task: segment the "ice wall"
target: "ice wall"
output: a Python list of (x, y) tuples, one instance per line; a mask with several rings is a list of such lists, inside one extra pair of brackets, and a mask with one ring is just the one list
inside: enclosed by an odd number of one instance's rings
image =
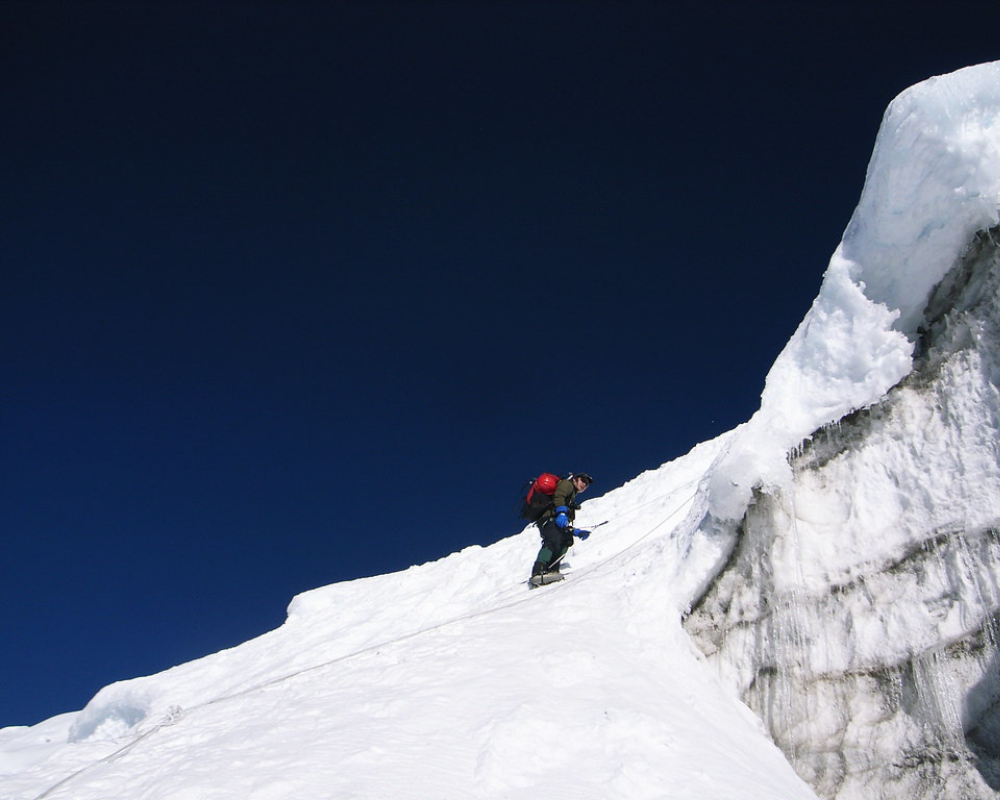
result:
[(1000, 785), (1000, 687), (997, 625), (1000, 618), (1000, 225), (1000, 64), (989, 64), (920, 84), (897, 98), (885, 115), (861, 201), (810, 312), (770, 372), (762, 406), (711, 476), (708, 525), (730, 527), (735, 545), (727, 563), (688, 615), (685, 626), (703, 652), (762, 719), (797, 770), (824, 797), (852, 800), (995, 797)]

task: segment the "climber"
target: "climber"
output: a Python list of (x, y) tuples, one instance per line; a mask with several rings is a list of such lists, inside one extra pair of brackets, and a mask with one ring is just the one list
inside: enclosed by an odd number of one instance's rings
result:
[(539, 529), (542, 541), (542, 545), (532, 569), (531, 585), (539, 585), (561, 579), (559, 572), (561, 560), (573, 543), (574, 536), (584, 541), (589, 535), (591, 531), (576, 529), (572, 526), (575, 516), (575, 511), (581, 507), (575, 501), (576, 495), (586, 490), (593, 481), (588, 473), (577, 473), (559, 481), (552, 496), (552, 500), (536, 523)]

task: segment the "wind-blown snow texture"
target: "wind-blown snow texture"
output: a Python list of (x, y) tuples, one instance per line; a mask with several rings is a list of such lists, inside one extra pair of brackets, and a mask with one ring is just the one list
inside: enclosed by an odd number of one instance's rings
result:
[(583, 506), (580, 525), (609, 521), (570, 554), (570, 580), (531, 592), (522, 583), (538, 545), (533, 530), (399, 573), (320, 588), (295, 598), (283, 627), (240, 646), (152, 676), (107, 686), (82, 710), (27, 728), (0, 729), (0, 795), (15, 800), (278, 798), (514, 798), (528, 792), (551, 798), (815, 798), (769, 737), (769, 733), (823, 797), (986, 797), (995, 747), (996, 637), (1000, 456), (997, 451), (1000, 312), (997, 307), (997, 255), (989, 235), (1000, 205), (1000, 63), (924, 82), (901, 95), (886, 112), (862, 197), (813, 306), (769, 373), (760, 411), (743, 426)]

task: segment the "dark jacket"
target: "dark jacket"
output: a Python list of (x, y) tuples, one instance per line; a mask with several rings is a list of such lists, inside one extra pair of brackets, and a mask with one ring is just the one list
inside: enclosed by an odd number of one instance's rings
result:
[(557, 513), (556, 509), (560, 507), (565, 507), (568, 509), (567, 516), (571, 523), (575, 518), (575, 511), (578, 506), (575, 502), (576, 493), (576, 489), (571, 479), (561, 479), (558, 483), (552, 497), (552, 502), (543, 513), (538, 522), (540, 527), (546, 521), (555, 517)]

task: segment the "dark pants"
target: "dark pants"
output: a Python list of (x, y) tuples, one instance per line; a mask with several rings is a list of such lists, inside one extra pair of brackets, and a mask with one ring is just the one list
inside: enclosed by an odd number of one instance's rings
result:
[(542, 545), (535, 562), (532, 572), (536, 574), (552, 569), (566, 553), (573, 542), (572, 533), (558, 528), (554, 518), (549, 518), (543, 522), (538, 523), (542, 540)]

